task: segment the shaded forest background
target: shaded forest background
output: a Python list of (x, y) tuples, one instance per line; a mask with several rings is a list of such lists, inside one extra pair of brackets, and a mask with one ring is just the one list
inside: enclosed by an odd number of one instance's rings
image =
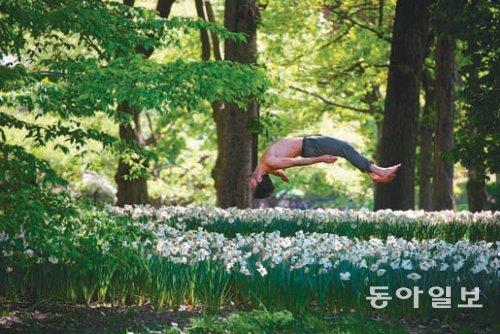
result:
[[(14, 214), (22, 201), (29, 210), (38, 210), (66, 190), (81, 200), (101, 203), (170, 205), (277, 206), (395, 209), (468, 209), (474, 211), (499, 208), (500, 161), (499, 36), (499, 6), (494, 1), (464, 0), (459, 1), (359, 0), (337, 1), (172, 0), (115, 2), (58, 0), (54, 1), (1, 1), (0, 76), (1, 176), (3, 213)], [(254, 202), (245, 182), (263, 149), (281, 137), (326, 133), (351, 142), (358, 150), (383, 166), (403, 162), (395, 183), (377, 186), (343, 160), (331, 166), (317, 166), (290, 170), (290, 184), (275, 180), (277, 192), (265, 202)]]

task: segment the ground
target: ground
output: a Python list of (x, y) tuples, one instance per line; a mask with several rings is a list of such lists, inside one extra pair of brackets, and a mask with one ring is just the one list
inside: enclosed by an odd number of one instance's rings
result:
[(468, 321), (451, 324), (446, 324), (436, 320), (425, 323), (401, 319), (397, 321), (357, 315), (331, 315), (296, 317), (285, 311), (269, 312), (263, 310), (259, 311), (223, 310), (216, 316), (204, 316), (201, 309), (191, 310), (187, 308), (176, 312), (165, 309), (158, 310), (148, 305), (120, 307), (105, 305), (93, 305), (89, 306), (48, 302), (37, 304), (0, 301), (0, 333), (159, 333), (180, 333), (179, 328), (183, 329), (185, 333), (323, 333), (356, 334), (370, 333), (397, 334), (401, 333), (422, 334), (454, 333), (461, 334), (500, 333), (500, 327), (477, 326)]

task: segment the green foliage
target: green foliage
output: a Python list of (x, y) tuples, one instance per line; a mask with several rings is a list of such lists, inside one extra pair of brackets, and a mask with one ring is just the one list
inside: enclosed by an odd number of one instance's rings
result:
[(436, 2), (433, 8), (432, 21), (437, 33), (460, 41), (461, 52), (465, 58), (465, 62), (459, 70), (464, 84), (460, 86), (459, 97), (463, 102), (465, 111), (458, 114), (458, 128), (456, 132), (456, 148), (453, 155), (461, 164), (467, 168), (475, 167), (493, 173), (500, 171), (500, 140), (498, 134), (500, 127), (500, 100), (498, 96), (498, 77), (500, 73), (500, 63), (498, 58), (500, 41), (498, 29), (500, 25), (500, 11), (495, 1), (458, 1), (441, 0)]
[[(177, 17), (161, 20), (155, 11), (139, 7), (130, 7), (114, 1), (82, 1), (66, 0), (29, 2), (21, 0), (2, 1), (0, 3), (0, 58), (10, 57), (14, 60), (8, 64), (0, 64), (0, 105), (9, 108), (0, 110), (0, 139), (4, 144), (12, 141), (8, 136), (14, 130), (23, 135), (35, 148), (49, 145), (65, 154), (79, 152), (84, 155), (89, 142), (97, 141), (131, 167), (126, 179), (133, 179), (148, 173), (147, 163), (158, 161), (157, 150), (149, 150), (136, 141), (120, 141), (110, 129), (94, 125), (88, 120), (102, 113), (117, 124), (131, 124), (132, 116), (117, 110), (116, 106), (124, 102), (138, 110), (155, 111), (163, 115), (164, 124), (170, 124), (183, 113), (199, 111), (203, 101), (230, 101), (240, 106), (252, 99), (264, 101), (268, 98), (265, 92), (269, 86), (265, 71), (262, 67), (226, 62), (205, 62), (187, 61), (180, 57), (161, 62), (147, 56), (155, 49), (180, 50), (182, 34), (204, 29), (223, 38), (242, 41), (245, 35), (232, 33), (221, 26), (196, 19)], [(16, 110), (25, 110), (35, 117), (20, 117)], [(55, 116), (50, 123), (45, 122), (50, 116)]]
[[(269, 71), (279, 79), (277, 89), (281, 98), (262, 111), (266, 126), (259, 142), (261, 150), (278, 138), (319, 133), (328, 134), (351, 142), (370, 159), (374, 154), (377, 137), (377, 123), (381, 120), (387, 75), (389, 52), (395, 1), (384, 1), (384, 15), (380, 16), (379, 1), (330, 1), (308, 0), (304, 1), (293, 1), (293, 11), (289, 2), (271, 1), (262, 13), (261, 33), (259, 42), (262, 47), (262, 52), (259, 57), (268, 64)], [(301, 172), (290, 172), (298, 181), (293, 185), (278, 183), (277, 191), (294, 189), (304, 192), (304, 198), (313, 198), (315, 189), (323, 189), (322, 194), (326, 194), (328, 185), (337, 199), (327, 203), (332, 206), (353, 208), (370, 207), (371, 184), (363, 179), (357, 171), (347, 172), (352, 167), (344, 165), (319, 171), (315, 168), (302, 168)], [(327, 11), (323, 5), (327, 5), (332, 8)]]
[(10, 230), (19, 232), (23, 228), (30, 228), (32, 224), (48, 223), (50, 217), (60, 218), (73, 212), (71, 207), (65, 207), (68, 199), (64, 193), (55, 193), (48, 190), (49, 187), (58, 186), (63, 186), (67, 183), (58, 176), (46, 161), (38, 159), (33, 155), (26, 152), (22, 147), (9, 145), (0, 142), (0, 214), (0, 226), (4, 226)]
[(488, 209), (495, 211), (500, 211), (500, 182), (496, 181), (498, 182), (487, 184), (487, 191), (489, 195), (488, 202)]

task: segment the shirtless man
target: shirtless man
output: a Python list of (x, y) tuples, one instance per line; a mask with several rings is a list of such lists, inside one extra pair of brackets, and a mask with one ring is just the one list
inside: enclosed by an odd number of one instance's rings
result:
[(263, 154), (249, 181), (249, 186), (255, 190), (255, 198), (264, 198), (270, 196), (275, 189), (270, 179), (269, 173), (279, 177), (286, 182), (290, 182), (284, 171), (287, 168), (299, 166), (305, 166), (323, 162), (324, 163), (333, 163), (337, 160), (337, 156), (345, 158), (361, 171), (367, 173), (374, 182), (391, 182), (394, 178), (397, 170), (401, 164), (395, 165), (387, 168), (383, 168), (373, 164), (359, 153), (352, 145), (344, 141), (329, 136), (319, 135), (301, 137), (299, 138), (288, 138), (280, 140), (270, 146)]

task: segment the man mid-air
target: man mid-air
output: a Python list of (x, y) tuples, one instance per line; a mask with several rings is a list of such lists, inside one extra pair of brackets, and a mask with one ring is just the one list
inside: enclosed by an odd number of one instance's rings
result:
[(272, 174), (279, 177), (286, 182), (290, 182), (284, 171), (287, 168), (299, 166), (305, 166), (323, 162), (326, 163), (334, 163), (338, 157), (342, 157), (346, 159), (361, 171), (368, 174), (373, 181), (386, 183), (392, 181), (400, 164), (385, 168), (380, 167), (372, 163), (358, 152), (352, 145), (344, 141), (329, 136), (321, 135), (316, 135), (296, 138), (288, 138), (277, 141), (265, 150), (249, 181), (249, 186), (255, 190), (255, 198), (264, 198), (269, 196), (274, 192), (274, 187), (268, 174)]

